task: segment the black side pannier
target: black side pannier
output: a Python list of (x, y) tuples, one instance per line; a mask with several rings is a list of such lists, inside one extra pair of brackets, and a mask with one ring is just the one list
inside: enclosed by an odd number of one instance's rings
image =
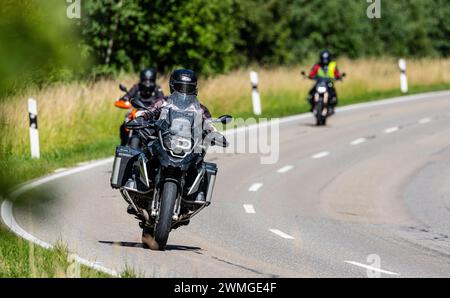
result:
[(131, 176), (134, 162), (138, 160), (138, 156), (139, 156), (141, 152), (126, 146), (118, 146), (116, 149), (115, 159), (114, 160), (111, 178), (111, 188), (117, 189), (124, 186), (127, 181)]
[(202, 167), (204, 167), (205, 171), (204, 181), (203, 186), (203, 191), (205, 195), (206, 199), (206, 203), (207, 201), (208, 205), (211, 201), (212, 196), (215, 184), (215, 181), (217, 173), (217, 166), (215, 163), (207, 162), (203, 162)]

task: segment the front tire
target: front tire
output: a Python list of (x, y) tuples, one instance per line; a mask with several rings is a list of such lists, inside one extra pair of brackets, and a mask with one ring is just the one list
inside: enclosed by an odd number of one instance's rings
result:
[(316, 125), (318, 126), (322, 126), (324, 122), (324, 118), (322, 114), (323, 108), (323, 103), (324, 102), (321, 101), (317, 102), (315, 107)]
[(172, 224), (172, 218), (178, 189), (176, 183), (168, 181), (164, 184), (161, 198), (160, 209), (157, 223), (155, 227), (154, 236), (155, 241), (158, 245), (158, 250), (165, 250)]

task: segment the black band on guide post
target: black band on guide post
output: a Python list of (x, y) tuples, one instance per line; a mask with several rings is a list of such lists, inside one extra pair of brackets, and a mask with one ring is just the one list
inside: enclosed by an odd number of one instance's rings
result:
[(30, 128), (38, 129), (37, 116), (37, 115), (30, 113), (29, 112)]

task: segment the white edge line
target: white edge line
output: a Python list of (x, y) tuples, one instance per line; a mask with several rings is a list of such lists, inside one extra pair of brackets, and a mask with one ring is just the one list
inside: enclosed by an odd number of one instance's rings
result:
[[(80, 166), (69, 170), (51, 175), (18, 185), (15, 190), (11, 193), (10, 197), (13, 199), (26, 191), (43, 184), (47, 183), (56, 179), (71, 175), (80, 172), (111, 162), (114, 158), (110, 158), (87, 164), (80, 162)], [(449, 91), (439, 91), (437, 92), (432, 92), (415, 95), (380, 100), (375, 102), (356, 104), (336, 109), (339, 112), (345, 112), (355, 110), (387, 105), (391, 105), (429, 98), (430, 97), (448, 96), (450, 93)], [(35, 242), (37, 244), (44, 247), (50, 244), (41, 241), (25, 231), (15, 222), (12, 211), (12, 203), (6, 199), (1, 206), (1, 216), (4, 222), (14, 233), (23, 238), (26, 236), (32, 238)], [(272, 121), (254, 124), (246, 127), (242, 127), (228, 130), (224, 132), (225, 136), (235, 135), (237, 133), (257, 128), (270, 126)], [(282, 124), (297, 121), (303, 119), (307, 119), (313, 117), (308, 113), (304, 113), (306, 114), (294, 115), (275, 120)], [(99, 265), (91, 262), (85, 261), (90, 263), (92, 266), (85, 264), (87, 266), (95, 269)], [(111, 273), (116, 273), (110, 275), (119, 275), (113, 270), (102, 267), (107, 271)], [(5, 221), (5, 216), (10, 215), (9, 222)], [(84, 262), (85, 259), (79, 258), (79, 260)], [(8, 210), (8, 201), (10, 205), (10, 210)], [(22, 235), (19, 233), (23, 231)], [(15, 226), (11, 225), (15, 223)]]
[(248, 190), (248, 191), (253, 192), (255, 192), (259, 190), (263, 185), (263, 183), (255, 183), (253, 184), (252, 184)]
[(250, 204), (244, 204), (243, 206), (245, 210), (246, 213), (251, 214), (255, 214), (256, 212), (254, 206)]
[(97, 161), (78, 167), (70, 169), (65, 171), (52, 174), (48, 176), (19, 185), (11, 194), (10, 197), (13, 200), (25, 192), (36, 187), (54, 180), (67, 176), (88, 170), (111, 162), (115, 159), (113, 157), (106, 159)]
[(294, 167), (292, 165), (288, 165), (284, 167), (283, 167), (276, 171), (279, 173), (285, 173), (293, 169)]
[(367, 269), (390, 275), (399, 275), (401, 274), (397, 273), (389, 271), (374, 267), (364, 264), (358, 262), (350, 261), (343, 261), (346, 263), (361, 267)]
[(288, 239), (296, 239), (290, 235), (283, 232), (277, 229), (269, 229), (269, 231), (283, 238)]
[[(41, 240), (34, 236), (30, 234), (21, 227), (19, 225), (16, 221), (13, 215), (13, 206), (12, 202), (8, 200), (4, 200), (1, 205), (1, 217), (3, 221), (8, 227), (12, 231), (17, 235), (22, 238), (46, 249), (51, 249), (54, 247), (52, 245), (46, 242)], [(98, 262), (92, 262), (81, 257), (77, 255), (74, 256), (77, 262), (86, 266), (92, 268), (96, 270), (113, 276), (120, 277), (120, 275), (114, 270), (105, 267), (98, 264)]]
[(311, 158), (315, 159), (319, 159), (327, 156), (330, 155), (330, 152), (326, 151), (322, 152), (316, 154), (311, 157)]

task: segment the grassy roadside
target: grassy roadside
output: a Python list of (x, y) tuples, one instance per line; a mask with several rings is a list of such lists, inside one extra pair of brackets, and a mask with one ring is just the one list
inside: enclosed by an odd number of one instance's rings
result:
[[(59, 243), (53, 250), (47, 250), (15, 236), (10, 232), (0, 226), (0, 278), (58, 278), (73, 277), (77, 276), (77, 270), (70, 261), (68, 249)], [(81, 265), (79, 268), (79, 277), (86, 278), (101, 278), (110, 277), (109, 275), (102, 273)]]
[[(121, 94), (117, 87), (119, 82), (130, 86), (136, 77), (129, 75), (122, 75), (116, 80), (58, 85), (41, 90), (29, 91), (0, 104), (0, 129), (2, 133), (0, 141), (0, 195), (6, 195), (14, 185), (48, 174), (59, 168), (73, 167), (77, 163), (113, 155), (114, 149), (118, 142), (118, 128), (123, 119), (125, 111), (114, 108), (113, 103)], [(391, 97), (400, 96), (398, 71), (394, 60), (342, 60), (339, 67), (349, 75), (344, 82), (337, 85), (341, 106)], [(68, 267), (67, 250), (61, 247), (48, 251), (17, 238), (0, 225), (0, 277), (64, 277)], [(307, 66), (300, 66), (295, 68), (257, 69), (260, 75), (263, 112), (263, 118), (281, 117), (306, 112), (308, 108), (305, 98), (306, 94), (311, 87), (312, 82), (302, 79), (298, 73)], [(214, 116), (226, 113), (238, 118), (252, 118), (248, 69), (236, 71), (230, 74), (209, 79), (201, 82), (199, 97), (210, 109)], [(442, 60), (433, 60), (426, 59), (409, 62), (408, 67), (410, 90), (409, 94), (450, 89), (450, 59)], [(30, 159), (28, 135), (28, 115), (26, 109), (26, 99), (30, 96), (37, 98), (38, 103), (41, 150), (41, 160)], [(104, 277), (103, 274), (84, 268), (82, 272), (82, 277)], [(163, 77), (160, 82), (167, 93), (167, 77)], [(133, 276), (132, 271), (127, 271), (126, 276)]]

